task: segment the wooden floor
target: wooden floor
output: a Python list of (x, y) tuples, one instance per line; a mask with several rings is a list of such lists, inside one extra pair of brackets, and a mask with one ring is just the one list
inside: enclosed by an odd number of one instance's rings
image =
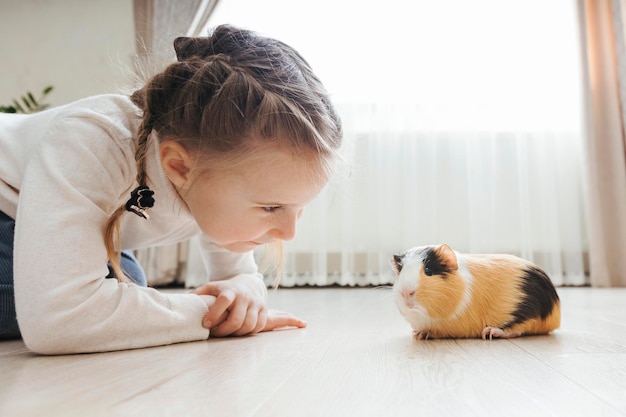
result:
[(282, 330), (250, 337), (223, 339), (120, 352), (52, 357), (37, 356), (28, 352), (21, 341), (0, 342), (0, 417), (27, 416), (275, 416), (443, 416), (626, 416), (626, 289), (563, 288), (559, 289), (563, 312), (562, 327), (552, 335), (495, 341), (467, 340), (413, 341), (410, 328), (397, 311), (389, 289), (281, 289), (270, 293), (270, 307), (292, 311), (308, 321), (309, 327), (302, 330)]

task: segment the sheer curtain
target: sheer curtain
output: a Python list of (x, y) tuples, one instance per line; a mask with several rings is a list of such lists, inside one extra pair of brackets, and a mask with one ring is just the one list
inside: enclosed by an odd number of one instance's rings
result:
[(581, 170), (582, 163), (579, 134), (572, 132), (558, 132), (517, 130), (467, 131), (425, 130), (417, 127), (411, 115), (419, 114), (419, 109), (405, 105), (397, 108), (373, 106), (344, 107), (342, 112), (346, 125), (346, 145), (353, 171), (346, 183), (333, 184), (309, 209), (301, 221), (297, 239), (286, 244), (288, 259), (283, 285), (323, 285), (333, 283), (344, 285), (386, 284), (393, 281), (389, 266), (392, 254), (417, 245), (445, 243), (462, 252), (485, 253), (512, 253), (533, 261), (545, 268), (556, 284), (584, 284), (586, 245)]
[[(139, 78), (143, 79), (175, 60), (175, 54), (173, 48), (173, 40), (179, 36), (198, 36), (205, 28), (208, 19), (219, 0), (134, 0), (134, 14), (136, 34), (136, 65)], [(163, 285), (170, 284), (176, 281), (183, 283), (189, 273), (188, 262), (190, 258), (195, 266), (195, 251), (190, 251), (188, 242), (179, 244), (138, 250), (135, 254), (145, 270), (148, 277), (150, 285)]]
[(197, 36), (204, 30), (209, 17), (218, 3), (218, 0), (133, 0), (136, 35), (136, 48), (138, 57), (143, 58), (162, 64), (175, 60), (175, 55), (172, 45), (175, 38), (179, 36)]
[(622, 0), (581, 1), (580, 5), (587, 66), (587, 103), (589, 130), (586, 143), (588, 171), (591, 281), (594, 286), (626, 286), (626, 258), (623, 253), (626, 246), (626, 142), (625, 138), (626, 102), (626, 2)]
[(389, 265), (392, 254), (419, 245), (446, 243), (460, 252), (495, 252), (516, 254), (543, 266), (557, 285), (589, 284), (584, 172), (581, 60), (576, 0), (531, 0), (522, 2), (443, 0), (334, 2), (326, 0), (310, 3), (302, 20), (302, 9), (294, 10), (289, 0), (232, 0), (220, 3), (207, 24), (231, 23), (257, 30), (293, 45), (306, 57), (334, 97), (345, 125), (345, 154), (349, 165), (308, 208), (299, 224), (297, 238), (285, 244), (286, 261), (282, 285), (382, 285), (394, 281)]

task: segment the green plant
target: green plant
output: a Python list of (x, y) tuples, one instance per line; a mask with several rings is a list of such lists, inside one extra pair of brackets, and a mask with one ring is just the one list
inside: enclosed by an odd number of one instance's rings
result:
[(44, 110), (51, 105), (42, 103), (45, 97), (53, 90), (54, 86), (47, 86), (42, 91), (39, 97), (37, 98), (29, 91), (25, 94), (21, 96), (21, 102), (14, 98), (11, 105), (5, 106), (0, 106), (0, 112), (7, 113), (32, 113)]

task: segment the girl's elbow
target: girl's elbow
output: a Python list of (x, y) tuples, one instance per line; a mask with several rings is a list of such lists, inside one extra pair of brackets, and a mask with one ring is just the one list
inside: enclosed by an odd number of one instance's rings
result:
[(28, 322), (20, 323), (20, 329), (23, 341), (27, 348), (34, 353), (45, 355), (54, 355), (76, 353), (78, 352), (71, 348), (75, 345), (75, 336), (63, 331), (63, 327), (57, 323), (47, 322), (40, 322), (34, 323)]

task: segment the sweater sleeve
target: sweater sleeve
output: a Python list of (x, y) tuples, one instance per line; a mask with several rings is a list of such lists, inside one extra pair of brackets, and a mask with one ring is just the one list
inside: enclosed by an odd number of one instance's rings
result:
[(208, 274), (209, 281), (217, 281), (231, 278), (237, 275), (246, 274), (256, 277), (256, 282), (262, 294), (267, 295), (267, 288), (263, 280), (263, 275), (260, 273), (252, 251), (244, 253), (236, 253), (230, 252), (222, 248), (203, 235), (200, 238), (200, 243), (203, 258)]
[(257, 274), (261, 277), (256, 263), (252, 251), (244, 253), (238, 253), (230, 252), (222, 248), (203, 235), (200, 235), (200, 244), (204, 261), (207, 269), (210, 281), (216, 281), (230, 278), (239, 274)]
[(107, 279), (107, 256), (103, 235), (106, 222), (127, 191), (129, 178), (134, 178), (133, 157), (129, 146), (122, 146), (121, 138), (130, 138), (131, 134), (102, 115), (87, 112), (80, 117), (64, 118), (50, 126), (28, 164), (20, 192), (16, 219), (14, 277), (16, 307), (19, 326), (25, 343), (32, 351), (44, 354), (60, 354), (128, 349), (207, 339), (209, 332), (200, 325), (207, 308), (201, 298), (193, 294), (164, 294), (152, 289)]

